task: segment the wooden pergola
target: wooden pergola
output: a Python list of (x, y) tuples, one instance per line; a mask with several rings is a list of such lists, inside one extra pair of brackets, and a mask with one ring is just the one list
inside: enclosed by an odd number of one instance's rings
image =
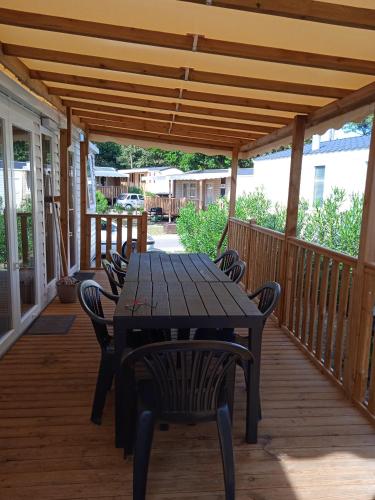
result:
[[(88, 140), (113, 140), (123, 143), (232, 156), (230, 216), (234, 215), (238, 158), (250, 157), (283, 144), (293, 143), (285, 238), (296, 237), (296, 231), (303, 144), (305, 139), (330, 127), (340, 127), (345, 121), (362, 118), (375, 110), (375, 9), (367, 8), (364, 0), (328, 3), (319, 1), (306, 2), (267, 0), (260, 2), (241, 0), (165, 0), (161, 2), (126, 0), (112, 9), (99, 1), (65, 2), (40, 1), (32, 5), (25, 0), (3, 0), (0, 9), (0, 63), (28, 88), (66, 115), (66, 129), (61, 129), (61, 218), (64, 243), (68, 246), (67, 151), (71, 142), (72, 127), (79, 127), (87, 136), (81, 144), (81, 210), (86, 210), (85, 162)], [(353, 328), (360, 333), (353, 337), (353, 351), (370, 340), (361, 339), (360, 327), (365, 265), (375, 263), (375, 208), (375, 142), (373, 137), (369, 159), (363, 221), (351, 319)], [(82, 263), (88, 260), (84, 236), (81, 247)], [(348, 392), (352, 394), (356, 376), (354, 367), (353, 375), (347, 385)], [(286, 250), (281, 260), (284, 274), (289, 266)], [(86, 220), (82, 217), (81, 226), (82, 236), (87, 233)]]

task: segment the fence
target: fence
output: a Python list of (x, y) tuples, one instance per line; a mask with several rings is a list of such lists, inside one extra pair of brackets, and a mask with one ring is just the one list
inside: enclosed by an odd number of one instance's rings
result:
[[(375, 265), (370, 263), (365, 265), (364, 276), (360, 277), (357, 271), (357, 259), (293, 237), (286, 239), (284, 234), (258, 226), (254, 223), (230, 218), (228, 226), (228, 248), (235, 248), (247, 265), (247, 271), (242, 282), (246, 288), (252, 291), (266, 281), (277, 281), (282, 285), (283, 295), (281, 303), (276, 311), (280, 324), (306, 354), (362, 408), (374, 419), (375, 413), (375, 364), (373, 322), (373, 315), (375, 292)], [(351, 327), (351, 316), (354, 306), (354, 285), (356, 279), (364, 279), (364, 291), (359, 305), (361, 313), (361, 322), (360, 333)]]
[(190, 202), (195, 204), (198, 209), (198, 200), (191, 199), (187, 198), (180, 198), (153, 196), (145, 196), (145, 202), (144, 209), (147, 211), (154, 207), (161, 207), (164, 214), (169, 215), (172, 217), (178, 216), (180, 209)]
[(102, 255), (108, 257), (110, 250), (115, 250), (121, 253), (122, 246), (126, 243), (126, 254), (128, 258), (132, 250), (132, 245), (135, 244), (137, 252), (142, 252), (146, 251), (147, 241), (147, 212), (137, 215), (117, 215), (95, 214), (85, 214), (86, 221), (85, 225), (86, 231), (84, 242), (85, 247), (84, 252), (86, 262), (82, 268), (100, 268)]

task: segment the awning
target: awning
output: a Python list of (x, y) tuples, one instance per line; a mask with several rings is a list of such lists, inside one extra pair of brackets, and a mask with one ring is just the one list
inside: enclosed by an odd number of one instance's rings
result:
[(375, 11), (373, 2), (366, 0), (339, 0), (304, 2), (270, 0), (263, 2), (236, 0), (225, 1), (173, 0), (154, 1), (146, 0), (90, 0), (55, 2), (48, 0), (1, 0), (0, 16), (1, 63), (11, 69), (16, 67), (13, 58), (20, 58), (30, 77), (23, 79), (31, 85), (43, 82), (50, 94), (61, 99), (85, 125), (92, 140), (114, 139), (120, 142), (214, 154), (231, 152), (237, 145), (246, 156), (271, 133), (274, 141), (288, 141), (290, 129), (285, 129), (296, 114), (308, 114), (308, 132), (323, 131), (328, 125), (338, 127), (349, 117), (359, 118), (372, 110), (375, 98)]
[(130, 176), (129, 175), (121, 173), (115, 169), (99, 168), (95, 167), (95, 177), (110, 177), (123, 178), (127, 178)]

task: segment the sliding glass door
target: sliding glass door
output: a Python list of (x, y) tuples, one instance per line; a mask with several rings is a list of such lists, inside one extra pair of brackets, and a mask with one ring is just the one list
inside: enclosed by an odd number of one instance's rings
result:
[(8, 201), (7, 178), (8, 172), (6, 168), (5, 155), (5, 133), (4, 122), (0, 117), (0, 337), (12, 329), (12, 293), (10, 275), (9, 245), (8, 240), (9, 233), (8, 226), (8, 216), (9, 212)]

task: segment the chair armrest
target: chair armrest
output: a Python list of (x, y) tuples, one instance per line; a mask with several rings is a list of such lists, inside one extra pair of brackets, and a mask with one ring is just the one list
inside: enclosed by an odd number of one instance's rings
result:
[(101, 289), (101, 293), (106, 297), (111, 300), (117, 303), (118, 302), (119, 296), (113, 294), (103, 289)]

